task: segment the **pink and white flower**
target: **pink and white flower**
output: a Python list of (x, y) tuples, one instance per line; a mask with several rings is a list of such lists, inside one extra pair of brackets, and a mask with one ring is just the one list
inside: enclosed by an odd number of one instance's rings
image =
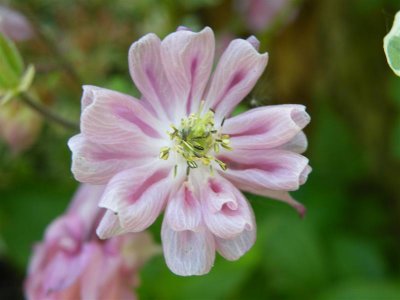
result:
[(126, 235), (122, 237), (116, 237), (107, 241), (100, 241), (94, 231), (103, 212), (97, 206), (98, 200), (104, 190), (104, 187), (83, 185), (78, 191), (67, 213), (54, 221), (46, 231), (44, 242), (37, 244), (31, 260), (25, 285), (25, 294), (28, 299), (66, 299), (136, 299), (132, 289), (138, 282), (137, 271), (146, 260), (156, 252), (157, 248), (147, 232)]
[(132, 45), (129, 51), (130, 76), (142, 94), (141, 100), (116, 92), (92, 86), (85, 86), (82, 99), (81, 133), (70, 139), (69, 144), (73, 154), (72, 171), (78, 181), (107, 185), (99, 205), (108, 210), (97, 229), (98, 234), (102, 239), (125, 233), (143, 231), (152, 224), (161, 212), (165, 210), (161, 234), (166, 263), (173, 272), (180, 275), (198, 275), (207, 273), (213, 265), (216, 250), (228, 260), (236, 260), (252, 247), (256, 238), (256, 226), (252, 209), (240, 190), (278, 199), (291, 204), (301, 215), (306, 211), (302, 205), (291, 198), (288, 192), (296, 190), (305, 182), (311, 169), (306, 158), (300, 154), (307, 148), (307, 142), (302, 130), (310, 120), (303, 105), (283, 105), (257, 108), (235, 117), (230, 117), (235, 106), (251, 91), (267, 65), (268, 55), (258, 53), (258, 42), (253, 36), (249, 40), (237, 39), (232, 41), (221, 57), (212, 75), (215, 43), (213, 31), (208, 27), (197, 33), (187, 30), (179, 30), (160, 40), (155, 34), (148, 34)]

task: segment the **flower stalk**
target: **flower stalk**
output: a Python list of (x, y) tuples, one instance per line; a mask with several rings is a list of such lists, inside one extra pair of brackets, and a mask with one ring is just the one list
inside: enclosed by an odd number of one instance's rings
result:
[(79, 125), (69, 120), (67, 120), (50, 110), (46, 107), (40, 104), (36, 101), (34, 99), (29, 93), (25, 92), (21, 94), (20, 93), (20, 97), (22, 101), (22, 102), (37, 112), (41, 115), (46, 119), (50, 121), (58, 124), (67, 129), (77, 132), (79, 131)]

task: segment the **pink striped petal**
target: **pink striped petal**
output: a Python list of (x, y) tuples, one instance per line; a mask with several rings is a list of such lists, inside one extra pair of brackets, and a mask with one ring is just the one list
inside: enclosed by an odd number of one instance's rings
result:
[(229, 168), (225, 171), (221, 171), (221, 175), (230, 180), (237, 186), (240, 184), (243, 190), (248, 191), (247, 187), (255, 189), (263, 189), (291, 191), (297, 190), (300, 185), (304, 183), (307, 176), (310, 171), (307, 158), (299, 154), (283, 150), (272, 149), (270, 150), (234, 150), (221, 155), (220, 154), (219, 159), (226, 163)]
[(171, 229), (175, 231), (180, 231), (189, 230), (196, 231), (199, 226), (200, 226), (202, 217), (201, 212), (201, 207), (199, 201), (187, 185), (188, 184), (183, 184), (176, 193), (172, 194), (169, 200), (165, 213), (164, 219), (168, 224)]
[[(211, 232), (218, 237), (225, 239), (229, 238), (230, 239), (237, 236), (246, 230), (252, 230), (255, 228), (255, 224), (253, 212), (247, 201), (241, 193), (228, 181), (221, 177), (209, 179), (207, 185), (201, 191), (201, 195), (203, 206), (203, 216), (206, 225)], [(215, 203), (218, 203), (219, 208), (216, 210)]]
[(77, 255), (78, 254), (71, 255), (63, 251), (59, 251), (54, 257), (53, 255), (51, 262), (47, 266), (45, 272), (44, 284), (44, 288), (48, 293), (55, 292), (62, 290), (67, 288), (74, 283), (85, 269), (89, 262), (90, 261), (91, 253), (87, 251), (83, 251)]
[(215, 43), (213, 31), (207, 27), (198, 33), (186, 30), (180, 30), (169, 35), (162, 41), (161, 50), (162, 63), (167, 74), (168, 79), (177, 99), (181, 102), (177, 103), (181, 109), (180, 114), (187, 114), (194, 111), (197, 111), (210, 75), (214, 57)]
[(121, 172), (114, 176), (108, 184), (101, 200), (99, 206), (109, 209), (117, 213), (120, 221), (121, 227), (125, 230), (132, 232), (138, 232), (144, 230), (152, 224), (163, 209), (170, 190), (174, 188), (170, 178), (170, 169), (154, 169), (151, 165), (138, 168), (130, 169)]
[(133, 145), (146, 143), (152, 145), (148, 142), (150, 138), (160, 138), (163, 133), (158, 129), (163, 128), (158, 120), (136, 99), (120, 93), (104, 89), (91, 89), (91, 97), (88, 102), (93, 101), (85, 109), (81, 116), (81, 131), (87, 139), (93, 142), (101, 144), (117, 144), (131, 142)]
[(129, 230), (122, 228), (117, 214), (111, 210), (107, 210), (100, 222), (96, 230), (96, 233), (100, 239), (106, 239), (129, 232)]
[(173, 112), (173, 109), (177, 104), (173, 101), (177, 100), (173, 97), (161, 60), (161, 41), (156, 35), (151, 33), (146, 35), (136, 42), (131, 45), (129, 52), (129, 67), (131, 76), (135, 84), (142, 94), (142, 95), (161, 119), (172, 116)]
[(235, 106), (251, 91), (267, 65), (268, 57), (268, 53), (260, 54), (253, 46), (250, 42), (242, 39), (237, 39), (232, 41), (221, 57), (213, 76), (209, 90), (206, 96), (206, 109), (211, 108), (215, 110), (217, 119), (229, 116)]
[(159, 150), (150, 143), (146, 144), (144, 140), (136, 143), (100, 144), (94, 143), (89, 140), (82, 134), (78, 134), (69, 140), (68, 145), (72, 152), (72, 172), (78, 181), (93, 184), (105, 184), (116, 174), (123, 170), (139, 166), (157, 158), (159, 154)]
[[(93, 225), (94, 220), (96, 220), (100, 210), (97, 206), (105, 189), (105, 185), (97, 185), (81, 184), (75, 193), (70, 203), (67, 211), (69, 215), (75, 215), (82, 220), (85, 228), (91, 228), (87, 230), (91, 230)], [(79, 229), (82, 231), (82, 228)]]
[(101, 289), (98, 288), (104, 286), (100, 283), (105, 280), (103, 278), (108, 278), (110, 273), (114, 273), (113, 276), (117, 275), (116, 267), (112, 268), (105, 268), (105, 265), (109, 262), (110, 258), (104, 256), (100, 244), (92, 242), (93, 243), (86, 243), (84, 246), (84, 251), (90, 252), (90, 261), (84, 272), (82, 272), (80, 280), (80, 299), (101, 299)]
[(174, 231), (164, 219), (162, 227), (161, 238), (162, 238), (163, 250), (166, 262), (170, 270), (174, 273), (181, 276), (202, 275), (209, 272), (214, 262), (215, 256), (215, 244), (212, 234), (204, 227), (202, 227), (196, 232), (188, 230), (184, 231)]
[[(124, 300), (135, 299), (131, 290), (130, 284), (131, 276), (134, 275), (131, 271), (124, 272), (122, 265), (121, 255), (124, 253), (118, 253), (115, 257), (113, 254), (109, 253), (98, 243), (91, 243), (84, 246), (88, 248), (92, 248), (93, 255), (90, 263), (81, 278), (81, 299), (97, 299), (101, 300), (118, 299)], [(123, 249), (118, 249), (119, 252)]]
[(253, 109), (234, 117), (226, 120), (223, 127), (223, 133), (230, 135), (231, 146), (235, 149), (266, 149), (280, 146), (290, 141), (309, 123), (310, 119), (309, 115), (305, 111), (305, 107), (301, 105), (277, 105), (275, 106), (262, 107)]
[(92, 104), (95, 98), (95, 96), (94, 92), (96, 91), (100, 91), (102, 90), (106, 91), (108, 90), (100, 87), (89, 85), (84, 85), (83, 88), (83, 93), (81, 99), (81, 110), (83, 111), (89, 106)]
[(46, 243), (51, 247), (58, 247), (63, 249), (68, 252), (74, 252), (78, 251), (81, 243), (87, 233), (88, 229), (84, 227), (84, 222), (80, 218), (78, 214), (69, 214), (71, 215), (61, 216), (54, 220), (48, 228), (46, 229), (45, 236)]
[(216, 246), (217, 250), (222, 256), (228, 260), (237, 260), (242, 256), (254, 245), (256, 238), (256, 227), (252, 230), (246, 230), (234, 238), (232, 239), (224, 239), (216, 237)]
[(307, 150), (308, 144), (307, 138), (303, 131), (301, 131), (294, 137), (288, 142), (283, 145), (282, 144), (279, 148), (283, 150), (291, 151), (299, 154), (303, 153)]
[(249, 36), (246, 40), (247, 41), (258, 51), (260, 46), (260, 41), (253, 35)]

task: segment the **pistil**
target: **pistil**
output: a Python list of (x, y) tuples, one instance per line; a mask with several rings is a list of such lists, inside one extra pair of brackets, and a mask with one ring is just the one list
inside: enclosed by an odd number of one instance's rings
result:
[[(172, 131), (168, 132), (170, 139), (174, 142), (172, 147), (165, 147), (161, 148), (159, 158), (164, 160), (168, 160), (171, 150), (177, 153), (187, 161), (187, 168), (186, 173), (189, 174), (191, 169), (197, 168), (201, 165), (209, 166), (211, 174), (213, 172), (212, 161), (216, 162), (222, 170), (227, 170), (227, 165), (226, 164), (212, 155), (212, 150), (216, 154), (220, 152), (221, 147), (227, 150), (232, 150), (230, 143), (230, 137), (226, 134), (220, 133), (222, 127), (225, 119), (221, 123), (220, 129), (216, 131), (214, 120), (214, 112), (211, 110), (202, 115), (200, 112), (190, 114), (187, 118), (183, 118), (178, 129), (175, 125), (171, 125)], [(177, 166), (175, 166), (174, 170), (175, 176), (177, 172)]]

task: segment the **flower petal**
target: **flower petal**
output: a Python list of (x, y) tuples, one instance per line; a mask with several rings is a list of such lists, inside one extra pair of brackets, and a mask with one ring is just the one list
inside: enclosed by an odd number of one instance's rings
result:
[(223, 133), (230, 135), (230, 141), (233, 149), (265, 149), (272, 148), (283, 145), (292, 139), (309, 123), (310, 119), (309, 115), (305, 111), (305, 107), (301, 105), (277, 105), (273, 106), (263, 107), (253, 109), (232, 118), (225, 120), (223, 128)]
[(303, 131), (301, 131), (294, 137), (288, 142), (283, 145), (282, 144), (279, 148), (283, 150), (291, 151), (299, 154), (303, 153), (307, 150), (308, 144), (307, 138)]
[(97, 225), (101, 212), (101, 210), (98, 206), (98, 204), (104, 191), (105, 187), (104, 185), (97, 185), (81, 184), (78, 189), (75, 193), (69, 205), (67, 212), (67, 216), (75, 216), (79, 220), (77, 221), (72, 220), (68, 222), (77, 227), (78, 232), (85, 237), (92, 235), (94, 227)]
[(78, 134), (69, 140), (68, 145), (72, 152), (72, 172), (78, 181), (95, 184), (106, 184), (114, 175), (123, 170), (139, 166), (144, 164), (153, 159), (157, 158), (159, 154), (159, 150), (150, 143), (146, 145), (144, 141), (133, 144), (129, 143), (107, 144), (100, 144), (94, 143), (85, 138), (83, 134)]
[(50, 263), (48, 264), (45, 272), (46, 276), (44, 280), (44, 288), (48, 293), (60, 291), (67, 288), (75, 282), (85, 269), (90, 261), (91, 254), (86, 251), (83, 251), (77, 255), (71, 255), (63, 251), (59, 251), (52, 259)]
[(85, 85), (81, 88), (83, 88), (83, 93), (81, 99), (81, 108), (82, 112), (89, 106), (93, 103), (94, 99), (94, 92), (96, 91), (107, 90), (100, 87), (89, 85)]
[(199, 202), (187, 184), (183, 184), (176, 193), (172, 194), (169, 200), (165, 213), (164, 219), (172, 230), (177, 231), (189, 230), (196, 231), (201, 222), (202, 217), (201, 212), (201, 207)]
[(263, 189), (293, 191), (298, 189), (300, 185), (304, 183), (310, 170), (308, 166), (308, 159), (300, 154), (278, 149), (262, 150), (235, 150), (221, 154), (218, 158), (227, 164), (228, 168), (226, 171), (222, 171), (221, 174), (236, 184), (240, 184), (243, 190), (249, 191), (247, 187), (255, 189)]
[(217, 119), (222, 120), (222, 118), (229, 115), (233, 109), (251, 90), (254, 86), (264, 70), (267, 64), (268, 58), (268, 53), (260, 54), (253, 46), (250, 42), (242, 39), (237, 39), (232, 41), (221, 57), (213, 76), (206, 98), (206, 102), (205, 109), (211, 108), (215, 110)]
[(100, 298), (87, 297), (81, 299), (97, 299), (106, 300), (110, 299), (127, 300), (137, 300), (137, 297), (131, 286), (126, 282), (126, 278), (124, 274), (118, 274), (116, 277), (113, 273), (111, 277), (101, 287), (100, 293), (102, 297)]
[(80, 281), (80, 295), (81, 299), (101, 299), (102, 294), (100, 288), (104, 286), (102, 280), (103, 282), (105, 278), (109, 279), (110, 273), (115, 276), (118, 274), (116, 268), (106, 268), (105, 266), (110, 264), (109, 262), (111, 259), (103, 254), (103, 251), (100, 244), (93, 242), (87, 243), (83, 246), (85, 252), (90, 253), (90, 262), (81, 276)]
[[(255, 228), (255, 224), (253, 212), (247, 201), (241, 193), (228, 181), (219, 176), (218, 177), (209, 179), (207, 186), (200, 191), (203, 205), (203, 216), (206, 225), (211, 232), (218, 237), (225, 239), (230, 239), (237, 236), (246, 230), (252, 230)], [(219, 203), (219, 209), (216, 210), (215, 203)]]
[(264, 190), (263, 194), (259, 193), (258, 194), (273, 198), (284, 202), (288, 204), (295, 209), (301, 218), (302, 218), (306, 215), (307, 209), (303, 204), (295, 200), (288, 192), (276, 191), (270, 191)]
[(132, 45), (129, 50), (129, 67), (131, 76), (135, 84), (145, 98), (157, 114), (159, 118), (171, 117), (175, 105), (173, 96), (161, 61), (161, 40), (154, 34), (151, 33), (146, 35)]
[(215, 242), (210, 232), (204, 227), (202, 227), (196, 232), (188, 230), (184, 231), (174, 231), (164, 219), (161, 234), (164, 254), (166, 262), (171, 271), (176, 274), (181, 276), (202, 275), (208, 273), (212, 267), (215, 257)]
[(166, 168), (157, 169), (149, 165), (138, 168), (130, 169), (121, 172), (114, 176), (108, 184), (101, 200), (99, 206), (107, 208), (117, 213), (119, 218), (121, 227), (125, 230), (132, 232), (138, 232), (143, 230), (152, 224), (163, 209), (170, 190), (174, 188), (170, 178), (170, 169)]
[(156, 139), (162, 137), (159, 129), (163, 128), (158, 120), (142, 105), (140, 101), (124, 94), (104, 89), (91, 89), (92, 95), (88, 102), (93, 101), (85, 109), (82, 113), (81, 120), (81, 131), (90, 141), (102, 144), (114, 144), (130, 142), (135, 145), (136, 144), (147, 143), (150, 138)]
[(46, 230), (45, 235), (45, 240), (49, 247), (61, 248), (67, 251), (71, 252), (78, 251), (81, 243), (85, 237), (88, 233), (89, 228), (85, 228), (85, 223), (78, 214), (74, 213), (74, 214), (63, 215), (57, 218), (50, 224)]
[(256, 238), (256, 227), (252, 230), (245, 230), (239, 235), (232, 239), (224, 239), (216, 237), (216, 246), (217, 250), (222, 256), (228, 260), (237, 260), (243, 255), (254, 245)]
[(162, 63), (167, 74), (168, 79), (177, 99), (182, 102), (177, 103), (182, 111), (180, 113), (185, 115), (198, 109), (207, 83), (210, 75), (213, 62), (215, 47), (215, 41), (213, 32), (208, 26), (198, 33), (186, 30), (180, 30), (169, 35), (162, 41), (161, 50)]
[(119, 219), (116, 213), (110, 210), (107, 210), (100, 222), (96, 230), (96, 233), (100, 239), (106, 239), (129, 232), (129, 230), (127, 230), (121, 227)]
[(265, 187), (259, 186), (252, 186), (247, 184), (247, 183), (242, 184), (237, 182), (236, 186), (241, 190), (242, 190), (255, 194), (267, 197), (272, 199), (281, 201), (286, 203), (296, 210), (300, 217), (303, 218), (305, 215), (307, 211), (306, 207), (302, 204), (294, 199), (287, 191), (279, 191), (263, 188)]

